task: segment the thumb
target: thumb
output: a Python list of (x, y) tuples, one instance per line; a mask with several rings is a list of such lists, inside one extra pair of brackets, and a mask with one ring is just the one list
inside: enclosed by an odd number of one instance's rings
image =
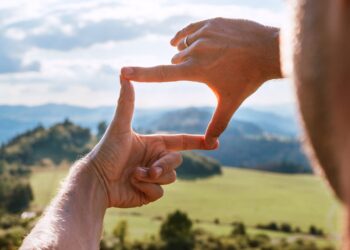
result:
[(230, 121), (232, 116), (239, 106), (231, 102), (223, 100), (219, 100), (218, 105), (210, 122), (207, 129), (205, 137), (205, 141), (208, 146), (210, 146), (216, 144), (219, 137), (225, 130), (227, 127)]
[(121, 86), (119, 98), (115, 115), (113, 119), (111, 129), (116, 131), (120, 133), (126, 132), (131, 130), (132, 119), (134, 111), (134, 107), (135, 95), (134, 89), (132, 83), (121, 76), (120, 77), (120, 82)]

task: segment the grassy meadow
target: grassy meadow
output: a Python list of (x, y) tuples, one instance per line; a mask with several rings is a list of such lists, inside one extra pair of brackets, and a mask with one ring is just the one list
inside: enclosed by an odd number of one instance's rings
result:
[[(199, 180), (191, 181), (180, 180), (174, 185), (167, 186), (165, 195), (160, 201), (140, 208), (128, 209), (109, 209), (105, 218), (105, 231), (109, 234), (119, 220), (126, 219), (129, 224), (129, 235), (134, 238), (142, 238), (157, 234), (161, 220), (169, 213), (177, 209), (187, 212), (191, 219), (195, 222), (195, 226), (205, 229), (219, 235), (229, 233), (231, 229), (230, 222), (241, 221), (248, 225), (250, 231), (255, 231), (254, 226), (259, 223), (279, 222), (289, 222), (293, 227), (297, 226), (306, 231), (311, 224), (321, 228), (335, 241), (339, 236), (340, 226), (340, 207), (320, 178), (309, 175), (285, 175), (247, 170), (228, 168), (224, 168), (222, 176)], [(68, 170), (66, 167), (45, 169), (35, 169), (31, 177), (31, 182), (34, 192), (35, 199), (32, 206), (39, 209), (45, 207), (56, 192), (60, 182), (65, 176)], [(216, 218), (220, 223), (213, 223)]]

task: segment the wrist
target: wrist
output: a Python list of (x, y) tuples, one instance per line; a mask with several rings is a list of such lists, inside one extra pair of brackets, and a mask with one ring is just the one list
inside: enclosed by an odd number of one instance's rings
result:
[(86, 187), (87, 191), (98, 200), (101, 205), (101, 209), (106, 210), (109, 206), (109, 195), (107, 185), (104, 180), (101, 176), (102, 175), (97, 168), (94, 163), (89, 157), (85, 157), (85, 158), (80, 160), (77, 167), (79, 172), (80, 177), (77, 184), (83, 187)]
[[(77, 237), (85, 240), (87, 246), (93, 246), (99, 243), (103, 226), (103, 221), (106, 210), (108, 207), (107, 198), (104, 190), (100, 182), (94, 172), (91, 163), (86, 159), (82, 159), (72, 167), (69, 178), (69, 188), (68, 195), (72, 200), (72, 204), (67, 206), (70, 212), (68, 216), (72, 216), (72, 218), (66, 220), (74, 222), (70, 227), (74, 228), (73, 232), (79, 232)], [(84, 237), (80, 236), (84, 234)]]
[[(105, 173), (104, 172), (102, 165), (101, 165), (101, 159), (98, 158), (96, 152), (93, 150), (86, 156), (84, 160), (86, 163), (91, 172), (92, 172), (95, 179), (98, 180), (100, 186), (103, 191), (106, 202), (106, 208), (111, 207), (111, 192), (109, 186), (109, 181)], [(102, 163), (102, 164), (107, 165), (109, 165), (106, 163)]]

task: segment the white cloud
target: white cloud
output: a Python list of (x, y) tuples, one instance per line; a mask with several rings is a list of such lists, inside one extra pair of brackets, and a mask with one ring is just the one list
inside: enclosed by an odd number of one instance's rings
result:
[[(0, 11), (5, 10), (9, 13), (0, 26), (6, 38), (14, 43), (6, 53), (6, 58), (15, 54), (22, 56), (17, 63), (23, 65), (35, 65), (31, 62), (40, 62), (40, 72), (14, 73), (17, 68), (6, 74), (0, 74), (0, 102), (15, 104), (39, 104), (49, 102), (62, 102), (87, 106), (114, 105), (118, 89), (117, 73), (123, 65), (134, 65), (147, 66), (168, 63), (175, 51), (168, 43), (172, 34), (189, 22), (219, 16), (250, 19), (269, 25), (279, 25), (283, 22), (284, 10), (248, 7), (244, 2), (249, 2), (251, 6), (255, 1), (240, 1), (244, 4), (233, 4), (226, 0), (212, 1), (208, 0), (201, 4), (195, 0), (175, 2), (168, 0), (155, 0), (151, 1), (131, 0), (106, 1), (98, 0), (73, 0), (69, 1), (55, 0), (37, 0), (33, 1), (20, 0), (0, 4)], [(206, 86), (198, 84), (180, 83), (171, 83), (167, 84), (136, 85), (138, 107), (205, 105), (215, 105), (215, 98)], [(266, 85), (248, 100), (248, 104), (266, 104), (293, 101), (292, 91), (289, 83), (276, 83)], [(24, 71), (19, 67), (17, 71)]]
[(19, 41), (24, 39), (26, 36), (26, 34), (24, 30), (13, 28), (9, 28), (11, 29), (6, 30), (5, 35), (7, 37), (10, 39)]

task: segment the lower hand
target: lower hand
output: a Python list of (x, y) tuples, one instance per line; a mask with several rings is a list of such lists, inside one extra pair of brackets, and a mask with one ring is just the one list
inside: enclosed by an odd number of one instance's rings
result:
[(132, 84), (128, 81), (121, 78), (121, 90), (118, 104), (115, 116), (105, 134), (99, 143), (88, 156), (88, 160), (92, 163), (94, 169), (106, 192), (108, 201), (108, 207), (131, 207), (140, 206), (156, 200), (163, 196), (163, 191), (161, 185), (172, 183), (176, 180), (176, 175), (175, 168), (181, 164), (182, 160), (181, 155), (176, 151), (200, 149), (211, 149), (205, 146), (204, 136), (194, 135), (139, 135), (132, 130), (131, 125), (134, 109), (134, 90)]
[(185, 80), (201, 82), (207, 84), (217, 96), (218, 105), (206, 132), (206, 142), (210, 145), (214, 145), (217, 139), (227, 126), (233, 114), (245, 99), (257, 90), (262, 83), (268, 80), (281, 77), (279, 58), (279, 45), (278, 41), (279, 29), (267, 27), (251, 21), (216, 18), (192, 24), (177, 33), (171, 41), (172, 46), (177, 46), (179, 53), (172, 58), (172, 65), (163, 65), (149, 68), (129, 67), (122, 69), (122, 75), (128, 79), (143, 82), (161, 82)]

